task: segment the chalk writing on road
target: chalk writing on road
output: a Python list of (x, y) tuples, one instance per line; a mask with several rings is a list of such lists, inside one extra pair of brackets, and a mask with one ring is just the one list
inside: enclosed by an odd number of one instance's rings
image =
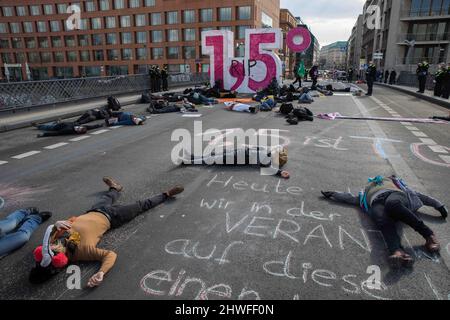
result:
[[(427, 163), (438, 166), (450, 168), (450, 163), (445, 161), (439, 160), (434, 160), (424, 155), (423, 147), (428, 145), (424, 143), (414, 143), (412, 144), (411, 145), (411, 150), (414, 155), (421, 160)], [(441, 147), (445, 150), (450, 151), (450, 147), (440, 146), (435, 146), (437, 147)]]

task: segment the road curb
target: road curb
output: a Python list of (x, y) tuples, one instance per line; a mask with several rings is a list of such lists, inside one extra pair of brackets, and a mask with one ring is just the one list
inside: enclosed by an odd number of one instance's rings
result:
[(450, 109), (450, 102), (445, 101), (429, 96), (425, 95), (399, 87), (380, 83), (375, 83), (376, 85), (395, 90), (405, 93), (409, 95), (414, 96), (423, 100), (439, 105), (448, 109)]

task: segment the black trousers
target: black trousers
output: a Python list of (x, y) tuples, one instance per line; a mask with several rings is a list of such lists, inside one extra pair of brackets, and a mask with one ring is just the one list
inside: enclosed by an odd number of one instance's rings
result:
[(302, 81), (301, 77), (296, 77), (296, 80), (291, 84), (296, 85), (294, 84), (299, 83), (299, 88), (303, 87), (302, 86)]
[(427, 238), (433, 234), (433, 231), (425, 225), (423, 221), (413, 212), (409, 208), (409, 202), (406, 194), (402, 192), (393, 192), (383, 196), (383, 195), (372, 204), (371, 212), (371, 216), (375, 223), (382, 233), (391, 254), (397, 250), (402, 248), (401, 241), (396, 228), (396, 222), (402, 222), (408, 225), (425, 238)]
[(107, 193), (103, 195), (97, 203), (93, 205), (90, 211), (100, 212), (106, 214), (111, 218), (110, 222), (112, 228), (117, 228), (129, 222), (139, 215), (153, 208), (167, 200), (168, 196), (164, 194), (157, 195), (145, 200), (136, 202), (136, 203), (128, 205), (116, 205), (115, 203), (121, 194), (114, 189), (110, 189)]
[(419, 90), (422, 94), (423, 93), (425, 92), (426, 82), (426, 78), (427, 80), (426, 76), (420, 76), (418, 77), (419, 83)]
[(162, 81), (162, 87), (163, 91), (168, 91), (168, 80), (167, 78), (163, 78)]
[(447, 81), (444, 81), (441, 88), (441, 92), (442, 98), (449, 99), (450, 93), (450, 80), (445, 80)]
[(367, 79), (367, 82), (368, 90), (367, 94), (371, 95), (373, 94), (373, 90), (374, 80), (372, 79)]

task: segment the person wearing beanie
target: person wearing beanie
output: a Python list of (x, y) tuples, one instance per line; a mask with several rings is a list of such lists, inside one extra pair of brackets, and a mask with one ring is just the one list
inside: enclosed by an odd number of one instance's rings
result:
[(33, 254), (37, 265), (31, 271), (29, 279), (31, 283), (42, 283), (71, 263), (95, 261), (101, 262), (100, 268), (88, 281), (88, 287), (94, 287), (101, 284), (105, 275), (113, 266), (117, 257), (116, 253), (111, 250), (99, 249), (97, 245), (103, 236), (108, 230), (117, 228), (129, 222), (139, 215), (153, 208), (185, 190), (182, 186), (177, 186), (165, 192), (142, 201), (127, 205), (117, 205), (116, 202), (124, 188), (112, 178), (106, 177), (102, 181), (110, 188), (87, 213), (62, 221), (58, 221), (53, 225), (48, 227), (42, 246), (35, 249)]

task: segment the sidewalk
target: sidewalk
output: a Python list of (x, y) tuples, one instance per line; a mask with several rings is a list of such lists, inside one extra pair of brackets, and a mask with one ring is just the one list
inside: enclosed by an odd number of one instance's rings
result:
[(397, 90), (402, 92), (433, 103), (437, 104), (446, 108), (450, 109), (450, 100), (437, 97), (434, 96), (433, 91), (429, 90), (426, 90), (424, 94), (420, 93), (417, 93), (418, 88), (399, 85), (390, 85), (382, 83), (376, 82), (375, 83), (376, 85)]
[[(89, 101), (77, 102), (71, 102), (61, 105), (56, 105), (52, 107), (44, 107), (29, 111), (24, 110), (13, 113), (0, 113), (0, 133), (31, 126), (32, 121), (42, 123), (54, 121), (58, 119), (66, 119), (79, 116), (88, 110), (106, 105), (106, 98), (100, 98), (98, 99), (90, 99)], [(122, 106), (125, 106), (139, 103), (142, 94), (130, 94), (132, 95), (117, 96)], [(178, 92), (183, 91), (191, 86), (171, 89), (167, 92)]]

